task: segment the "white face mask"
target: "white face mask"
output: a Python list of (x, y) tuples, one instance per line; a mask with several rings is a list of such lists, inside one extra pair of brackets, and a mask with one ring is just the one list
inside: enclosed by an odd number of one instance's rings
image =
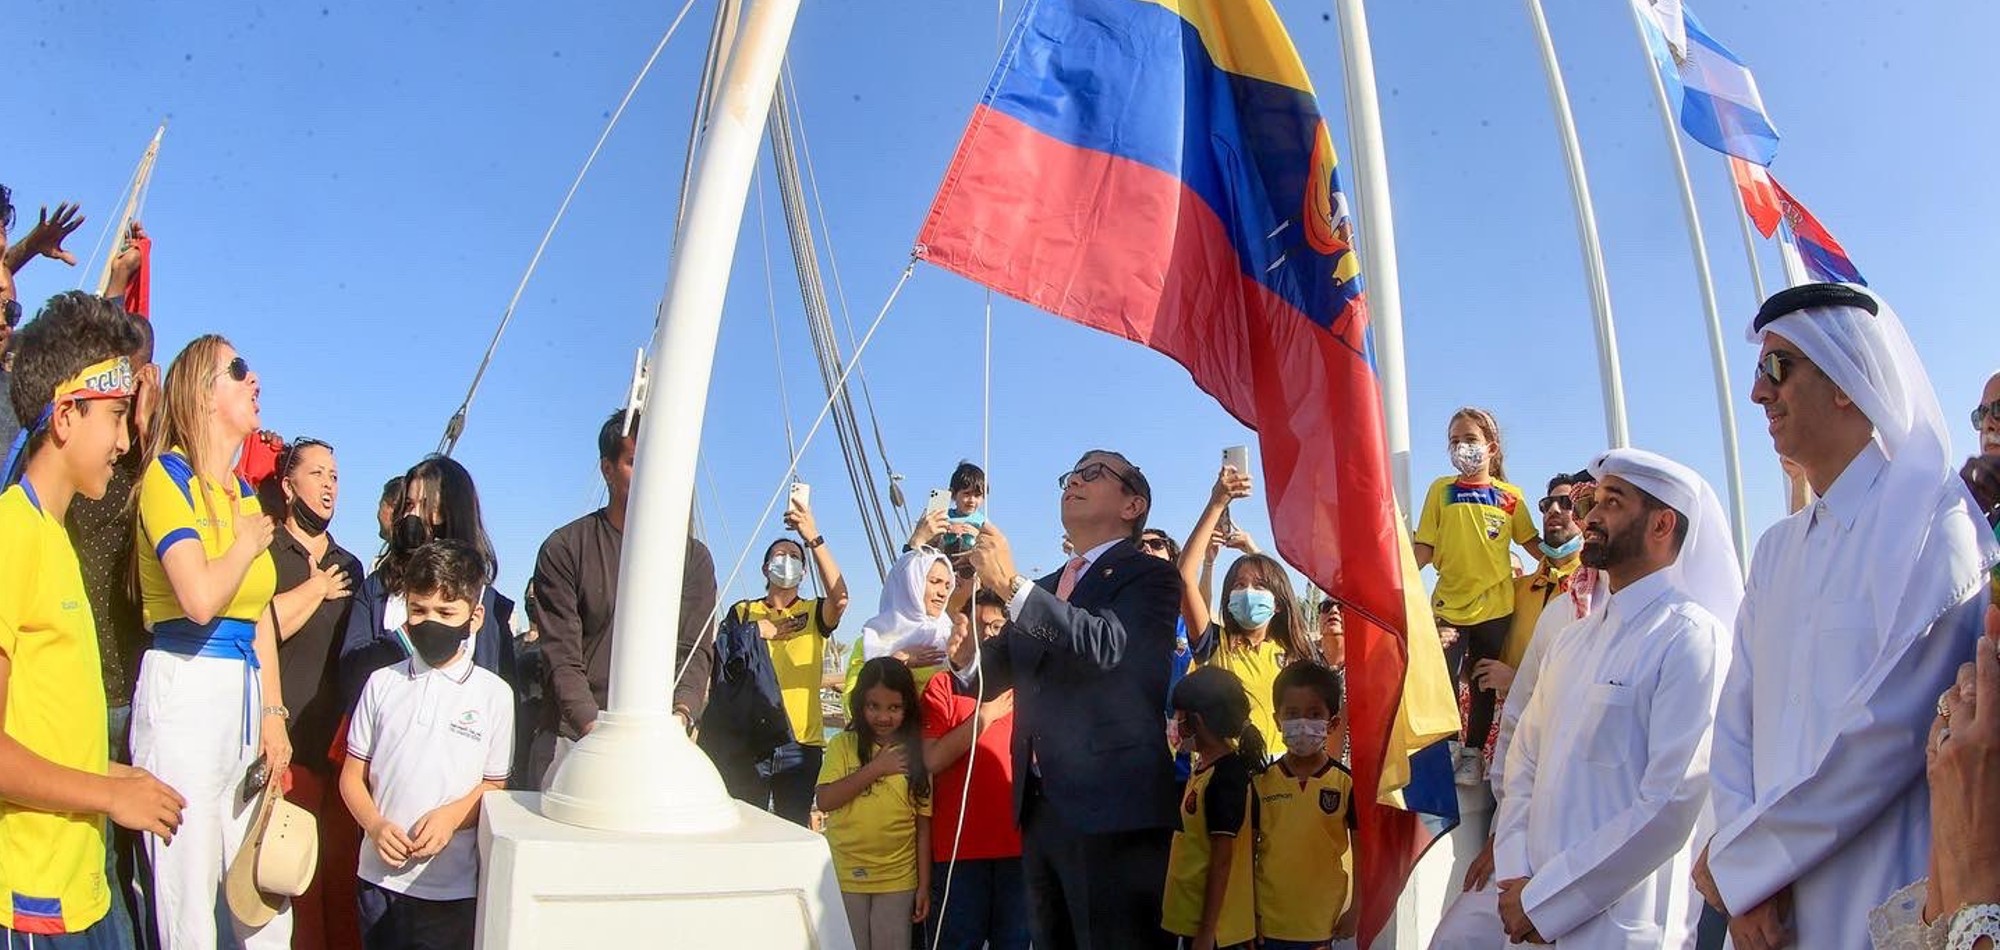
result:
[(1488, 461), (1488, 449), (1484, 443), (1456, 443), (1451, 446), (1451, 460), (1454, 468), (1464, 475), (1469, 476), (1484, 472)]
[(1293, 719), (1279, 721), (1280, 732), (1288, 752), (1297, 756), (1308, 757), (1324, 750), (1330, 724), (1327, 720), (1315, 719)]
[(766, 577), (776, 587), (786, 590), (795, 590), (802, 584), (805, 573), (803, 561), (794, 555), (781, 554), (772, 558), (765, 568)]

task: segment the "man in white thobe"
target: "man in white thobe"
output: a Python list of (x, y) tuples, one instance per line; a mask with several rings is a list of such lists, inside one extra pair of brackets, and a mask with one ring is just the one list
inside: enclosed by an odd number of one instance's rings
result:
[(1727, 624), (1741, 597), (1741, 572), (1730, 545), (1730, 529), (1713, 490), (1691, 469), (1649, 452), (1621, 448), (1601, 456), (1591, 467), (1599, 481), (1595, 505), (1584, 523), (1584, 562), (1600, 570), (1608, 595), (1588, 616), (1563, 628), (1543, 653), (1538, 681), (1509, 743), (1495, 843), (1496, 876), (1501, 880), (1500, 914), (1511, 939), (1595, 950), (1648, 950), (1686, 945), (1691, 936), (1696, 910), (1685, 875), (1691, 864), (1694, 832), (1707, 800), (1710, 728), (1726, 661)]
[(1866, 913), (1898, 888), (1925, 874), (1930, 835), (1924, 747), (1936, 700), (1979, 637), (1985, 573), (1996, 557), (1995, 543), (1950, 464), (1949, 441), (1934, 390), (1897, 316), (1873, 293), (1846, 284), (1810, 284), (1780, 292), (1764, 304), (1750, 332), (1763, 345), (1751, 399), (1764, 408), (1775, 449), (1801, 468), (1819, 500), (1767, 530), (1757, 546), (1735, 630), (1734, 653), (1716, 719), (1712, 769), (1717, 830), (1696, 865), (1695, 882), (1708, 903), (1729, 916), (1729, 934), (1737, 950), (1794, 946), (1816, 950), (1861, 950), (1869, 945)]

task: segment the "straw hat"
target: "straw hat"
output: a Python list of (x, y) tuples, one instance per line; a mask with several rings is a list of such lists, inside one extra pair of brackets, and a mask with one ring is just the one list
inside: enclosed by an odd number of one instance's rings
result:
[(263, 927), (288, 905), (289, 899), (301, 895), (311, 883), (317, 863), (319, 845), (315, 820), (308, 811), (284, 799), (275, 779), (266, 784), (255, 823), (229, 866), (225, 881), (226, 898), (232, 914), (247, 927)]

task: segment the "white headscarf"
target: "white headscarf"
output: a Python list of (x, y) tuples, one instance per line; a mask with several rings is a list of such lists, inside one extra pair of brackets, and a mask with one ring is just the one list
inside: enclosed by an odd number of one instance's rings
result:
[(1650, 451), (1626, 448), (1612, 450), (1597, 457), (1589, 466), (1590, 473), (1601, 481), (1611, 475), (1633, 484), (1683, 516), (1688, 521), (1688, 531), (1676, 561), (1670, 568), (1669, 582), (1725, 624), (1733, 624), (1744, 592), (1743, 575), (1732, 544), (1732, 534), (1726, 514), (1713, 488), (1695, 470)]
[(1878, 310), (1873, 315), (1859, 305), (1812, 306), (1776, 316), (1759, 329), (1753, 322), (1748, 338), (1761, 345), (1765, 334), (1776, 334), (1793, 344), (1858, 406), (1874, 427), (1876, 438), (1889, 460), (1878, 496), (1908, 509), (1909, 517), (1874, 518), (1874, 531), (1864, 544), (1878, 555), (1875, 590), (1870, 591), (1876, 628), (1888, 634), (1891, 646), (1898, 646), (1917, 636), (1954, 603), (1904, 603), (1918, 589), (1941, 589), (1940, 585), (1914, 583), (1919, 561), (1939, 523), (1931, 514), (1961, 500), (1964, 517), (1979, 521), (1977, 558), (1984, 571), (2000, 559), (2000, 547), (1973, 508), (1971, 497), (1950, 461), (1950, 437), (1936, 393), (1904, 327), (1892, 308), (1871, 290), (1853, 285), (1842, 285), (1872, 298)]
[(864, 624), (861, 639), (864, 659), (875, 659), (903, 650), (925, 646), (946, 650), (954, 624), (948, 612), (930, 617), (925, 605), (928, 574), (934, 564), (950, 562), (944, 555), (929, 549), (920, 549), (903, 554), (892, 566), (883, 583), (878, 614)]

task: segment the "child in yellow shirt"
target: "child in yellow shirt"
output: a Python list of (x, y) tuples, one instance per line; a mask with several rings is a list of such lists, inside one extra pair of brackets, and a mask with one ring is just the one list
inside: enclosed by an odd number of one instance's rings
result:
[(1263, 765), (1264, 737), (1250, 721), (1250, 704), (1241, 679), (1227, 669), (1207, 665), (1188, 674), (1175, 688), (1171, 700), (1177, 736), (1193, 744), (1200, 766), (1187, 783), (1180, 809), (1183, 828), (1174, 835), (1163, 899), (1162, 928), (1183, 938), (1180, 945), (1198, 950), (1251, 947), (1257, 935), (1253, 889), (1250, 775)]
[(1349, 905), (1352, 830), (1351, 775), (1328, 751), (1328, 737), (1339, 733), (1341, 688), (1337, 673), (1315, 664), (1298, 662), (1278, 675), (1272, 694), (1287, 752), (1258, 775), (1252, 784), (1257, 798), (1256, 870), (1255, 875), (1256, 905), (1260, 950), (1325, 950), (1333, 940), (1351, 938), (1355, 933), (1355, 909)]
[(825, 827), (856, 950), (908, 950), (912, 925), (926, 919), (930, 886), (930, 779), (922, 757), (921, 721), (914, 675), (900, 660), (885, 656), (865, 663), (849, 696), (849, 725), (829, 744), (818, 779), (816, 807), (826, 814)]

